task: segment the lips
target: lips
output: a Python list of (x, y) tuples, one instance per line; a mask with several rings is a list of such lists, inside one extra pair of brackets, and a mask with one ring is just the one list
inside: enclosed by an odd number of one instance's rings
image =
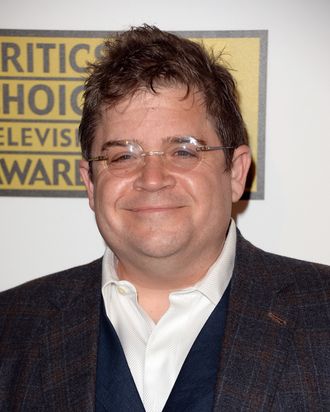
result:
[(128, 210), (132, 212), (143, 213), (162, 212), (164, 212), (182, 208), (183, 206), (155, 205), (151, 205), (153, 206), (140, 206), (131, 208)]
[(188, 199), (184, 196), (163, 196), (147, 196), (131, 198), (121, 198), (117, 204), (117, 208), (131, 212), (140, 212), (140, 213), (169, 211), (183, 208), (189, 206), (190, 202), (190, 199)]

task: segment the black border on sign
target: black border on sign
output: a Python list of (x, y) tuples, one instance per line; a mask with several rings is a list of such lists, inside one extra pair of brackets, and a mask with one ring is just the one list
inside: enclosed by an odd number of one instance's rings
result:
[[(267, 63), (268, 37), (268, 30), (232, 30), (228, 31), (172, 31), (172, 33), (185, 37), (204, 38), (241, 38), (258, 37), (260, 41), (259, 81), (258, 128), (257, 144), (258, 144), (256, 168), (257, 187), (255, 192), (245, 192), (242, 199), (264, 199), (265, 173), (265, 130), (266, 108)], [(31, 30), (9, 29), (0, 29), (0, 36), (48, 37), (66, 37), (97, 38), (104, 39), (121, 31), (83, 31), (49, 30)], [(77, 198), (86, 197), (86, 192), (83, 190), (67, 191), (69, 190), (40, 190), (14, 189), (0, 190), (0, 196), (35, 197), (60, 197)]]

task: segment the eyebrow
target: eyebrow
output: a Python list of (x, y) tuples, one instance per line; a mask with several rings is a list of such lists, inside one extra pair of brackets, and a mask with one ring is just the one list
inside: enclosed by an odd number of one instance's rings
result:
[[(180, 135), (176, 136), (168, 136), (162, 139), (164, 141), (162, 142), (174, 143), (172, 142), (179, 143), (187, 143), (193, 138), (198, 144), (203, 145), (207, 145), (207, 142), (205, 140), (192, 135)], [(110, 147), (115, 146), (124, 146), (128, 143), (130, 142), (139, 144), (142, 148), (143, 144), (139, 140), (135, 139), (112, 139), (114, 140), (109, 140), (104, 143), (101, 148), (102, 152), (103, 151)]]
[(124, 146), (129, 142), (135, 142), (135, 140), (129, 140), (117, 139), (115, 140), (109, 140), (104, 143), (101, 148), (101, 151), (103, 151), (108, 148), (112, 146)]
[(184, 135), (182, 136), (170, 136), (165, 139), (165, 141), (170, 142), (186, 143), (193, 139), (199, 144), (202, 145), (206, 145), (206, 141), (204, 139), (191, 135)]

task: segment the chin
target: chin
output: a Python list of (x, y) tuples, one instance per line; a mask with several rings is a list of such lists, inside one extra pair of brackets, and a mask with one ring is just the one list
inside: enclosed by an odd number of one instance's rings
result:
[(182, 239), (179, 242), (176, 236), (167, 237), (163, 235), (160, 238), (158, 234), (158, 236), (146, 237), (142, 238), (145, 240), (138, 239), (135, 243), (134, 248), (138, 253), (149, 257), (160, 258), (164, 258), (172, 256), (178, 253), (185, 248), (188, 242), (186, 239)]

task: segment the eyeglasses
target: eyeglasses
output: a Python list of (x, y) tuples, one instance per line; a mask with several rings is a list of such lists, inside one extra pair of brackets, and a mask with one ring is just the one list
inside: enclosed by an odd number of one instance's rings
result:
[(234, 149), (232, 146), (210, 146), (201, 144), (195, 137), (187, 136), (183, 137), (177, 137), (168, 139), (162, 151), (145, 151), (140, 144), (135, 141), (121, 140), (107, 141), (103, 148), (105, 154), (87, 159), (89, 163), (95, 162), (104, 161), (107, 168), (113, 175), (120, 177), (131, 175), (139, 171), (144, 165), (147, 156), (162, 156), (164, 166), (169, 170), (175, 172), (183, 172), (192, 170), (202, 161), (204, 153), (212, 151)]

